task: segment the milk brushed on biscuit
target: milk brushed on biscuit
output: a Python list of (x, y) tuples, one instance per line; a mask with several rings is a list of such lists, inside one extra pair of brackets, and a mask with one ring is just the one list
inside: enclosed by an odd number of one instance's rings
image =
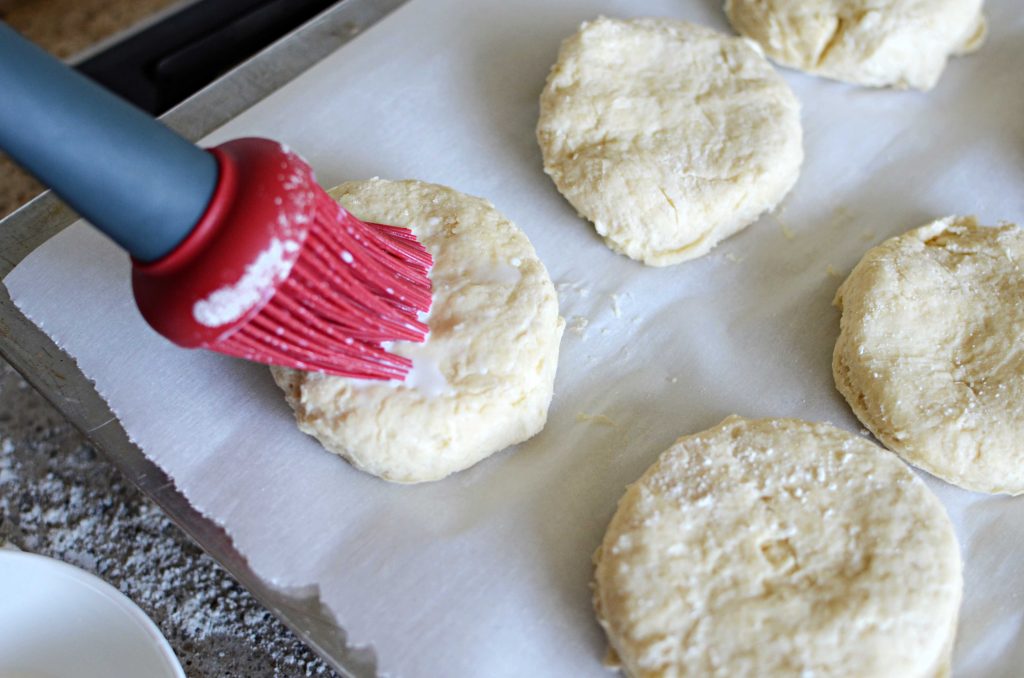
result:
[(779, 203), (796, 182), (803, 157), (799, 102), (754, 43), (686, 22), (664, 19), (621, 20), (601, 18), (583, 24), (577, 33), (564, 41), (541, 96), (537, 135), (544, 159), (544, 170), (579, 214), (590, 220), (611, 249), (652, 266), (663, 266), (699, 257)]
[(1018, 226), (982, 227), (971, 217), (947, 217), (893, 238), (868, 251), (836, 293), (835, 305), (841, 310), (840, 332), (832, 359), (836, 385), (863, 424), (887, 446), (909, 462), (949, 482), (974, 491), (1024, 494), (1024, 269), (1024, 233)]
[(342, 456), (359, 469), (391, 481), (409, 483), (436, 480), (473, 465), (493, 453), (530, 438), (544, 427), (551, 398), (564, 322), (559, 316), (556, 292), (548, 274), (525, 234), (498, 212), (490, 202), (442, 186), (412, 181), (373, 180), (342, 184), (329, 193), (362, 220), (410, 227), (435, 258), (431, 275), (434, 298), (429, 320), (430, 333), (426, 344), (396, 343), (392, 352), (412, 358), (415, 367), (404, 382), (374, 382), (273, 368), (273, 375), (294, 411), (301, 430), (317, 438), (330, 451)]
[(984, 41), (986, 28), (980, 0), (783, 0), (725, 0), (725, 10), (731, 23), (738, 32), (758, 42), (770, 58), (783, 65), (831, 78), (869, 86), (929, 90), (937, 83), (950, 56), (975, 51)]
[(626, 674), (635, 678), (662, 676), (863, 676), (905, 678), (947, 675), (962, 589), (961, 561), (953, 528), (940, 502), (900, 459), (861, 437), (827, 425), (788, 419), (748, 419), (732, 416), (709, 430), (679, 439), (624, 493), (596, 556), (594, 609)]

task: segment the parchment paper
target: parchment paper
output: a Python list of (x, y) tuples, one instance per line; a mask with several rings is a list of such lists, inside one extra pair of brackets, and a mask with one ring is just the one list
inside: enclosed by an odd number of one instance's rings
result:
[[(698, 261), (656, 270), (612, 254), (558, 194), (543, 172), (534, 134), (538, 96), (561, 39), (596, 15), (680, 17), (728, 30), (718, 0), (474, 0), (413, 0), (396, 13), (213, 135), (208, 144), (245, 134), (284, 140), (312, 163), (324, 185), (373, 176), (424, 179), (489, 198), (528, 234), (559, 287), (566, 331), (549, 424), (536, 438), (443, 482), (411, 487), (391, 485), (359, 473), (298, 432), (266, 368), (174, 348), (148, 329), (132, 307), (126, 256), (83, 224), (72, 226), (29, 257), (5, 280), (17, 304), (80, 362), (143, 450), (165, 469), (196, 508), (223, 526), (257, 573), (278, 587), (316, 587), (355, 645), (373, 645), (382, 671), (400, 676), (602, 676), (603, 639), (590, 608), (591, 556), (622, 492), (676, 437), (711, 426), (730, 413), (826, 420), (855, 432), (862, 429), (833, 387), (829, 361), (839, 322), (830, 302), (840, 280), (871, 244), (950, 213), (975, 213), (986, 223), (1024, 220), (1024, 17), (1016, 0), (990, 1), (990, 38), (978, 55), (953, 60), (937, 89), (929, 94), (868, 90), (784, 72), (804, 104), (806, 160), (801, 179), (778, 216), (768, 216)], [(966, 587), (955, 661), (961, 676), (1022, 674), (1024, 666), (1024, 499), (974, 494), (929, 479), (955, 521), (966, 565)]]

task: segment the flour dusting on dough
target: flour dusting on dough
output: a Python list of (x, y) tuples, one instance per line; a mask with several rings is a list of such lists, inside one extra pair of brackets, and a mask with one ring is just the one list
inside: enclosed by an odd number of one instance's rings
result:
[(909, 468), (890, 453), (857, 436), (827, 425), (784, 419), (751, 420), (733, 416), (709, 430), (681, 438), (626, 491), (595, 555), (595, 612), (628, 675), (638, 678), (661, 676), (933, 676), (947, 675), (962, 589), (961, 563), (955, 533), (941, 503)]

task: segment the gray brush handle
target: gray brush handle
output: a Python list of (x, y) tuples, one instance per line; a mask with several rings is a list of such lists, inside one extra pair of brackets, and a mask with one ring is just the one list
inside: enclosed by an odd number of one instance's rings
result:
[(151, 262), (168, 254), (188, 235), (204, 213), (218, 181), (217, 160), (154, 119), (68, 67), (0, 22), (0, 147), (19, 164), (53, 190), (75, 210), (142, 262)]

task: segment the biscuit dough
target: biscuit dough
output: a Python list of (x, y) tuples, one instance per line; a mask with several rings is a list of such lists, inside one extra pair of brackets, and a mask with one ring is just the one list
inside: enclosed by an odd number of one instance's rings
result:
[(712, 429), (679, 439), (623, 496), (595, 559), (595, 609), (613, 647), (629, 676), (890, 676), (904, 678), (944, 675), (948, 672), (962, 589), (961, 561), (953, 528), (939, 501), (900, 459), (862, 438), (830, 426), (787, 419), (751, 420), (733, 416)]
[(888, 240), (869, 251), (838, 290), (834, 304), (843, 312), (832, 364), (836, 385), (860, 420), (881, 441), (909, 462), (947, 481), (975, 491), (1024, 494), (1024, 269), (1024, 232), (1016, 226), (980, 227), (972, 217), (949, 217)]
[(577, 33), (564, 41), (541, 97), (537, 134), (544, 160), (544, 170), (579, 213), (590, 220), (611, 249), (652, 266), (664, 266), (699, 257), (779, 203), (796, 182), (803, 157), (799, 104), (794, 94), (753, 43), (686, 22), (664, 19), (617, 20), (602, 18), (584, 23)]
[(889, 86), (929, 90), (937, 83), (949, 56), (971, 52), (980, 46), (985, 37), (985, 21), (982, 12), (982, 0), (725, 0), (725, 10), (731, 23), (739, 33), (757, 41), (771, 58), (780, 64), (830, 78), (876, 87)]
[(404, 383), (363, 381), (273, 367), (273, 375), (294, 411), (301, 430), (317, 438), (327, 450), (341, 455), (359, 469), (391, 481), (409, 483), (436, 480), (474, 464), (497, 451), (530, 438), (544, 427), (551, 398), (563, 326), (554, 285), (526, 236), (487, 201), (441, 186), (411, 181), (374, 180), (344, 183), (329, 193), (360, 219), (410, 227), (435, 258), (431, 275), (434, 298), (429, 320), (430, 333), (426, 344), (395, 343), (393, 352), (413, 358), (414, 368)]

